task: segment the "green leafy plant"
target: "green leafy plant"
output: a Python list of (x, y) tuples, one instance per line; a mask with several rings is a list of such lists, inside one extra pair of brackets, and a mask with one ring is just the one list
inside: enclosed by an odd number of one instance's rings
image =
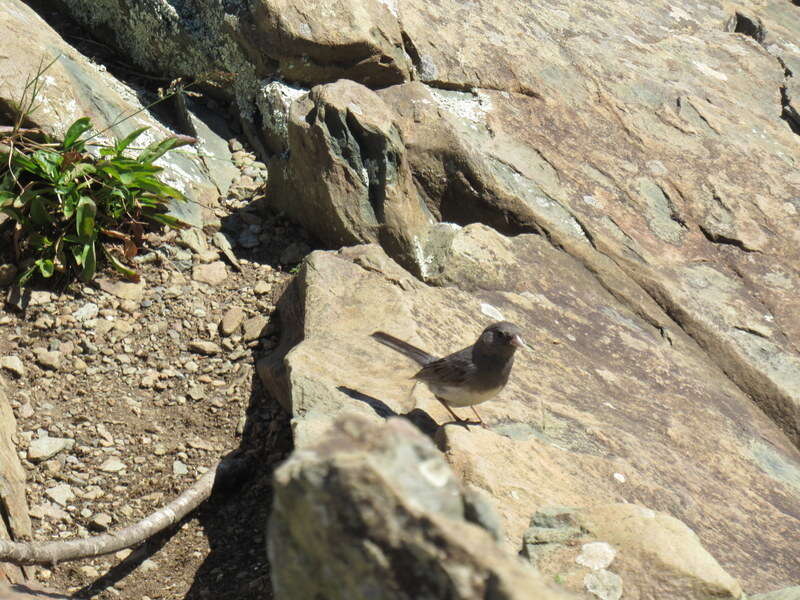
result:
[(134, 153), (131, 146), (148, 128), (139, 128), (110, 146), (92, 145), (87, 135), (93, 126), (88, 117), (77, 119), (68, 129), (62, 141), (55, 141), (40, 132), (22, 129), (18, 124), (4, 133), (0, 130), (0, 210), (14, 223), (14, 249), (17, 259), (28, 266), (21, 271), (18, 282), (22, 286), (36, 274), (49, 279), (54, 273), (77, 274), (83, 282), (93, 279), (99, 263), (106, 262), (129, 280), (138, 280), (138, 274), (128, 264), (141, 247), (147, 225), (162, 225), (174, 228), (187, 228), (187, 224), (166, 213), (170, 200), (186, 201), (180, 191), (162, 182), (157, 175), (163, 170), (153, 162), (172, 149), (196, 141), (188, 136), (174, 136), (155, 142)]

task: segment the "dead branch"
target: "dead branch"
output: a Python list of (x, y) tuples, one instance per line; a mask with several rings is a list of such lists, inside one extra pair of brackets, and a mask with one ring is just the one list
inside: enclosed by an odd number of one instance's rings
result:
[(172, 525), (176, 524), (208, 498), (219, 476), (226, 474), (236, 459), (217, 463), (196, 482), (173, 501), (140, 521), (121, 530), (81, 539), (66, 540), (47, 542), (13, 542), (0, 539), (0, 562), (7, 562), (19, 565), (54, 564), (61, 562), (99, 556), (137, 545)]

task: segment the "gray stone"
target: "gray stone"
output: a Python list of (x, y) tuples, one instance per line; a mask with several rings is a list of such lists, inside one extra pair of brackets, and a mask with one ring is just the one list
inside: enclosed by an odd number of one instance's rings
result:
[(258, 295), (262, 295), (267, 294), (273, 289), (267, 282), (263, 280), (259, 280), (254, 286), (253, 290), (254, 294)]
[(103, 513), (96, 513), (91, 519), (89, 523), (90, 528), (96, 531), (106, 531), (113, 521), (113, 518), (109, 514)]
[(110, 473), (117, 473), (125, 469), (127, 465), (118, 458), (112, 456), (105, 460), (98, 468), (102, 471)]
[(83, 305), (72, 313), (73, 318), (80, 322), (84, 322), (96, 318), (99, 312), (99, 307), (96, 303), (88, 302)]
[(68, 438), (46, 437), (40, 437), (30, 443), (27, 453), (28, 459), (32, 462), (40, 462), (51, 458), (62, 451), (71, 449), (75, 445), (75, 440)]
[(64, 483), (46, 489), (45, 494), (60, 506), (65, 507), (75, 498), (75, 496), (70, 485)]
[(621, 578), (613, 572), (602, 569), (585, 574), (584, 585), (586, 590), (602, 600), (620, 600), (623, 594), (623, 583)]
[(172, 470), (174, 475), (179, 476), (188, 475), (188, 467), (184, 463), (179, 460), (175, 460), (172, 466)]

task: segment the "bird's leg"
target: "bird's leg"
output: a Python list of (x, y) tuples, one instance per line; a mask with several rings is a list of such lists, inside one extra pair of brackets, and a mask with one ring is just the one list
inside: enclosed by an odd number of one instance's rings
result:
[(483, 420), (478, 413), (474, 406), (470, 406), (471, 409), (477, 418), (478, 422), (481, 426), (486, 427), (486, 426)]
[(462, 424), (466, 425), (471, 424), (476, 425), (481, 423), (479, 423), (463, 419), (456, 415), (446, 401), (439, 397), (435, 396), (438, 401), (442, 404), (453, 417), (456, 422)]

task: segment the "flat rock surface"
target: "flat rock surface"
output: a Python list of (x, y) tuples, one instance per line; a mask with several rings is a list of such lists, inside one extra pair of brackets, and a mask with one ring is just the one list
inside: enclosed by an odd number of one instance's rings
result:
[(489, 492), (501, 512), (508, 547), (519, 549), (522, 535), (537, 507), (550, 505), (585, 506), (613, 502), (634, 502), (671, 514), (692, 528), (726, 571), (739, 579), (745, 589), (770, 589), (792, 581), (800, 571), (798, 557), (786, 543), (788, 532), (795, 530), (800, 502), (800, 454), (783, 432), (734, 385), (699, 346), (677, 328), (660, 329), (630, 310), (590, 276), (580, 263), (539, 236), (525, 235), (509, 240), (482, 226), (471, 226), (455, 234), (452, 254), (441, 275), (458, 280), (470, 293), (454, 287), (432, 288), (419, 283), (375, 246), (361, 246), (334, 253), (314, 253), (281, 304), (284, 337), (274, 359), (263, 359), (258, 371), (293, 414), (296, 446), (309, 445), (341, 410), (353, 410), (377, 421), (389, 414), (423, 415), (441, 424), (450, 420), (443, 408), (419, 388), (412, 394), (410, 378), (416, 367), (405, 358), (371, 340), (370, 333), (382, 329), (437, 355), (471, 344), (482, 328), (500, 314), (522, 326), (534, 352), (519, 354), (509, 385), (498, 399), (479, 407), (489, 429), (448, 425), (438, 431), (438, 440), (452, 465), (465, 481)]

